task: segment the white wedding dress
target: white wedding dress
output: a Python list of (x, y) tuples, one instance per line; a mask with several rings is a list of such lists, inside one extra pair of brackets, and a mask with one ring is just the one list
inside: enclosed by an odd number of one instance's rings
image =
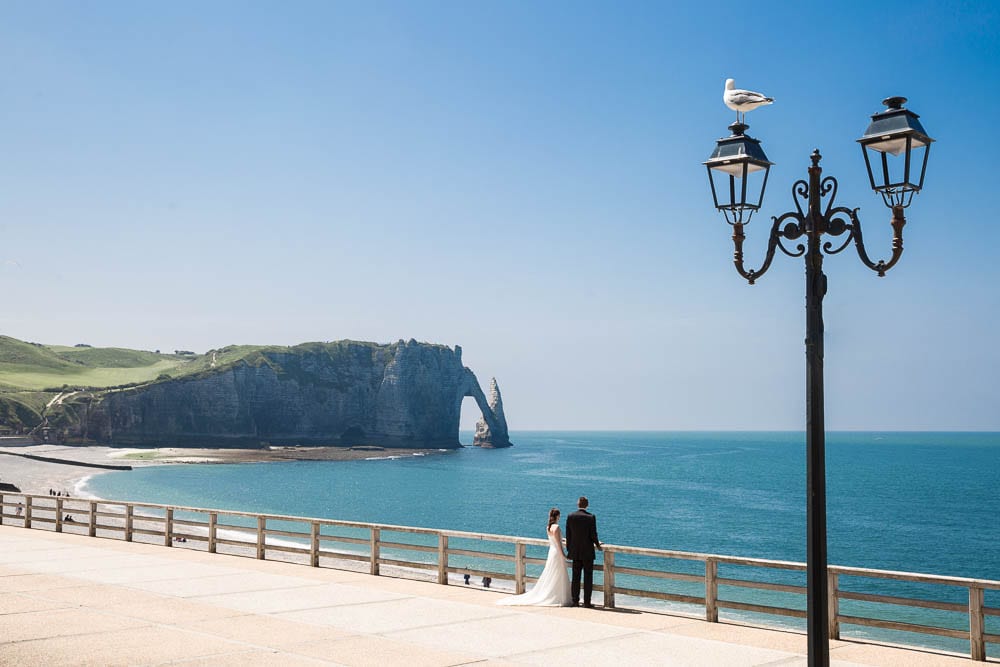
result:
[(496, 604), (505, 605), (532, 606), (569, 606), (571, 602), (570, 582), (566, 565), (562, 544), (562, 536), (558, 524), (552, 524), (548, 530), (549, 550), (544, 568), (533, 588), (525, 593), (500, 600)]

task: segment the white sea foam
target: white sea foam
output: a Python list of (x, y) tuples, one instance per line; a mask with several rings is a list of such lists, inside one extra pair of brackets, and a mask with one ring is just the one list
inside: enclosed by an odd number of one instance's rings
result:
[(73, 496), (78, 498), (95, 499), (98, 497), (89, 491), (87, 487), (91, 479), (100, 473), (93, 473), (76, 481), (73, 488)]
[[(395, 454), (379, 456), (366, 457), (362, 460), (368, 461), (387, 460), (396, 460), (406, 458), (419, 457), (423, 457), (427, 455), (427, 452), (413, 452), (406, 454)], [(437, 451), (445, 452), (449, 450), (441, 449)]]

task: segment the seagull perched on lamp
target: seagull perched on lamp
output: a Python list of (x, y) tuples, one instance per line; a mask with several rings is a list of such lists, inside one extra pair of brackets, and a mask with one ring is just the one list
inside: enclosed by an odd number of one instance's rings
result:
[[(764, 105), (772, 104), (774, 100), (758, 92), (740, 89), (735, 89), (735, 83), (733, 78), (726, 79), (723, 100), (727, 107), (737, 112), (737, 123), (741, 123), (745, 122), (745, 113)], [(741, 120), (741, 112), (743, 115), (743, 120)]]

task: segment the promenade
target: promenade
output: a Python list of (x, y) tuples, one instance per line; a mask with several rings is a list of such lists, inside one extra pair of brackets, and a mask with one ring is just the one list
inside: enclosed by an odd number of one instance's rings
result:
[[(397, 665), (418, 666), (544, 664), (602, 665), (785, 666), (807, 665), (805, 635), (626, 609), (540, 608), (497, 607), (494, 603), (504, 595), (473, 586), (450, 586), (183, 549), (0, 526), (0, 665), (257, 665)], [(876, 665), (915, 667), (974, 665), (984, 663), (916, 650), (834, 641), (830, 652), (835, 666)]]

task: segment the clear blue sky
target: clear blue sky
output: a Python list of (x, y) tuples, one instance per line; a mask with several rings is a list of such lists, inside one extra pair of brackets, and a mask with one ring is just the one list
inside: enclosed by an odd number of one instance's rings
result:
[[(810, 151), (820, 148), (826, 173), (840, 179), (839, 203), (859, 208), (871, 254), (889, 254), (889, 213), (868, 187), (857, 139), (886, 95), (905, 95), (935, 140), (925, 188), (909, 211), (902, 262), (880, 280), (849, 251), (826, 260), (830, 291), (826, 300), (827, 422), (831, 429), (1000, 429), (998, 326), (1000, 229), (995, 202), (996, 90), (1000, 89), (1000, 5), (994, 2), (688, 3), (499, 2), (102, 2), (7, 2), (0, 5), (0, 332), (37, 342), (201, 351), (231, 343), (285, 344), (346, 338), (390, 342), (404, 337), (459, 346), (484, 385), (497, 376), (512, 429), (802, 429), (804, 424), (804, 285), (802, 260), (779, 256), (767, 277), (751, 288), (732, 268), (730, 230), (713, 210), (702, 163), (733, 118), (720, 100), (725, 77), (777, 99), (747, 118), (775, 165), (764, 209), (773, 216), (791, 208), (790, 184), (805, 175)], [(748, 228), (748, 262), (758, 265), (768, 228), (761, 222)], [(472, 425), (475, 407), (467, 400), (462, 424)]]

